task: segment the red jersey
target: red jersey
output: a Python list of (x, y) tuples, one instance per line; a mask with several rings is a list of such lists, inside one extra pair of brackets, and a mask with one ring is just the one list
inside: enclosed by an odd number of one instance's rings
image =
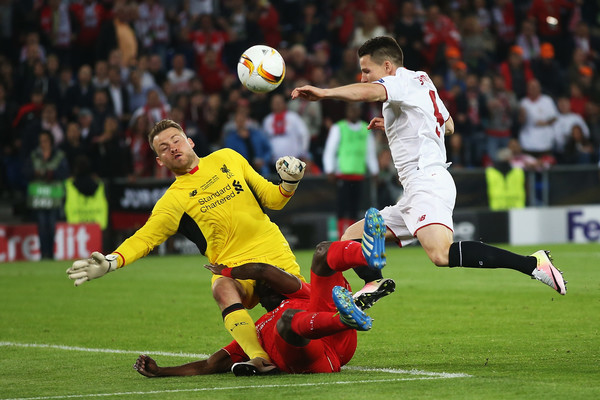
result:
[[(256, 323), (258, 338), (260, 343), (279, 370), (290, 373), (321, 373), (340, 372), (341, 366), (348, 363), (354, 354), (357, 342), (355, 329), (349, 329), (336, 334), (319, 339), (313, 339), (308, 346), (298, 347), (288, 344), (282, 339), (277, 330), (277, 323), (285, 310), (290, 309), (309, 310), (311, 286), (304, 282), (302, 288), (297, 292), (293, 294), (294, 297), (284, 301), (275, 309), (262, 316)], [(223, 349), (228, 352), (233, 362), (245, 361), (249, 359), (235, 340)], [(295, 363), (293, 359), (302, 359), (301, 363)], [(336, 311), (334, 305), (332, 311)]]

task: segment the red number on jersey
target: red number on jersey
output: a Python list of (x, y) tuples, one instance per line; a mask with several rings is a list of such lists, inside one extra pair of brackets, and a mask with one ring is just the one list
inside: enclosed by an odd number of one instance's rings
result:
[(434, 116), (435, 116), (438, 123), (438, 126), (436, 126), (436, 132), (439, 138), (440, 136), (441, 138), (441, 133), (439, 129), (440, 127), (444, 125), (445, 122), (440, 112), (436, 101), (436, 98), (435, 91), (430, 89), (429, 94), (433, 104), (434, 110)]

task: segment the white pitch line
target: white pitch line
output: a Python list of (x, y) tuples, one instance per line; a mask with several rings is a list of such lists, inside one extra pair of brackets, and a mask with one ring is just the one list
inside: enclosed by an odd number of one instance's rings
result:
[(80, 398), (109, 397), (131, 395), (139, 395), (162, 394), (174, 393), (197, 392), (208, 391), (229, 390), (252, 389), (280, 388), (301, 387), (332, 385), (363, 384), (367, 383), (385, 383), (405, 381), (430, 380), (449, 378), (452, 377), (434, 377), (430, 376), (428, 377), (394, 378), (390, 379), (365, 380), (355, 381), (345, 381), (310, 383), (278, 384), (258, 385), (223, 387), (200, 388), (182, 389), (177, 389), (156, 391), (140, 391), (124, 392), (71, 395), (46, 396), (19, 398), (9, 398), (0, 400), (54, 400)]
[(196, 358), (200, 359), (209, 357), (209, 355), (203, 354), (185, 353), (154, 351), (134, 351), (128, 350), (108, 349), (88, 348), (73, 346), (58, 345), (48, 344), (26, 343), (8, 342), (4, 341), (0, 343), (0, 347), (4, 346), (9, 347), (41, 348), (59, 349), (60, 350), (77, 351), (99, 353), (126, 354), (133, 354), (137, 355), (144, 354), (148, 354), (166, 356), (176, 356), (190, 358)]

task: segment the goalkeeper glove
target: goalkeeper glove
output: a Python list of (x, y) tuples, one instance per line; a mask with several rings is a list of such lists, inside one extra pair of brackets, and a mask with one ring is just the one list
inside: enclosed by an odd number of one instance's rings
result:
[(118, 268), (117, 255), (113, 254), (110, 254), (106, 256), (98, 252), (93, 252), (90, 258), (74, 261), (72, 266), (66, 271), (70, 279), (75, 280), (74, 285), (78, 286), (86, 281), (98, 278), (103, 276), (109, 272), (113, 271)]
[(297, 158), (289, 156), (285, 156), (278, 159), (276, 163), (276, 170), (281, 180), (279, 185), (287, 192), (293, 192), (297, 187), (304, 174), (306, 164)]

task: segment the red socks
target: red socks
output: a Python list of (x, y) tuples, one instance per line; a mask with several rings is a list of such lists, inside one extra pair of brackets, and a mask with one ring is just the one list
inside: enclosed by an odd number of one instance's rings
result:
[(351, 328), (342, 323), (336, 313), (330, 312), (320, 312), (302, 311), (295, 314), (292, 319), (291, 327), (294, 332), (303, 337), (310, 339), (317, 339), (337, 333)]
[(329, 248), (327, 256), (327, 263), (332, 270), (339, 271), (344, 271), (354, 267), (368, 265), (362, 253), (361, 244), (355, 241), (347, 240), (349, 241), (342, 241), (332, 242)]

